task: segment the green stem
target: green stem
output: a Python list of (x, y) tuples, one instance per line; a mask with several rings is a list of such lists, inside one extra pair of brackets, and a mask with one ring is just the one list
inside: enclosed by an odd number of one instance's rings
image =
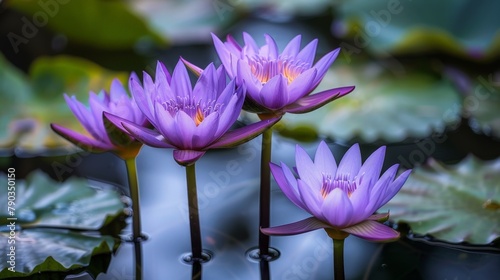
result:
[(186, 176), (188, 191), (188, 200), (189, 212), (190, 230), (191, 240), (192, 256), (193, 260), (202, 260), (202, 247), (200, 226), (199, 219), (198, 203), (197, 194), (196, 180), (195, 169), (195, 164), (191, 164), (193, 165), (186, 166)]
[(334, 279), (337, 280), (343, 280), (345, 279), (344, 272), (344, 240), (346, 239), (333, 239), (334, 255)]
[(130, 194), (132, 201), (133, 216), (132, 214), (133, 222), (133, 241), (137, 241), (141, 239), (141, 230), (140, 205), (139, 190), (137, 178), (136, 166), (135, 161), (135, 157), (133, 157), (125, 160), (128, 175), (128, 179)]
[[(260, 228), (266, 228), (270, 227), (270, 169), (269, 164), (271, 160), (272, 140), (272, 129), (268, 129), (263, 132), (262, 137), (261, 162), (260, 195), (259, 224)], [(259, 252), (261, 256), (269, 255), (269, 251), (270, 237), (264, 234), (259, 230)]]

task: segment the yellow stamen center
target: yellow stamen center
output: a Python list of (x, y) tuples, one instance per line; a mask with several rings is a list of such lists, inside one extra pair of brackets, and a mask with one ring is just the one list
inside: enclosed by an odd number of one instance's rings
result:
[(205, 117), (201, 109), (198, 106), (194, 120), (197, 127), (202, 121), (203, 121)]

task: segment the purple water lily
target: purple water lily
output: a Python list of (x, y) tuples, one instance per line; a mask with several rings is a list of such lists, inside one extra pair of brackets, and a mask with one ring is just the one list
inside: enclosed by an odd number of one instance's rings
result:
[(379, 179), (385, 154), (385, 147), (378, 148), (362, 165), (359, 147), (356, 143), (346, 152), (338, 166), (331, 152), (325, 143), (321, 142), (315, 154), (314, 163), (303, 149), (297, 145), (296, 152), (296, 170), (298, 174), (298, 179), (294, 176), (291, 170), (283, 162), (280, 166), (270, 163), (273, 176), (285, 195), (296, 205), (314, 216), (288, 225), (260, 229), (264, 233), (270, 235), (290, 235), (303, 233), (322, 228), (335, 233), (341, 238), (351, 234), (372, 241), (386, 241), (395, 239), (399, 237), (399, 233), (377, 221), (388, 219), (389, 213), (373, 214), (377, 210), (391, 199), (400, 189), (410, 174), (411, 170), (404, 171), (397, 179), (398, 164), (391, 166)]
[(143, 125), (147, 124), (146, 116), (140, 110), (133, 99), (128, 95), (126, 90), (118, 79), (112, 81), (109, 95), (103, 90), (96, 94), (90, 91), (89, 100), (89, 107), (87, 107), (77, 100), (75, 96), (69, 97), (66, 93), (64, 97), (69, 107), (89, 135), (85, 135), (57, 124), (51, 124), (51, 128), (57, 133), (74, 144), (88, 151), (97, 152), (112, 151), (124, 157), (130, 157), (137, 153), (142, 144), (108, 123), (106, 125), (103, 119), (103, 112), (108, 112), (127, 120), (132, 123)]
[(132, 136), (149, 146), (165, 148), (174, 148), (174, 159), (181, 165), (191, 165), (209, 149), (232, 147), (254, 138), (267, 128), (277, 122), (280, 118), (275, 118), (255, 123), (244, 127), (229, 131), (239, 116), (244, 100), (244, 87), (236, 87), (234, 79), (227, 83), (225, 71), (222, 66), (216, 69), (212, 63), (203, 71), (193, 88), (185, 66), (180, 60), (171, 75), (160, 61), (157, 65), (155, 81), (145, 72), (142, 86), (134, 76), (130, 80), (130, 89), (139, 107), (156, 130), (149, 129), (127, 120), (109, 114), (105, 114), (110, 121), (125, 130)]
[[(301, 35), (297, 36), (290, 41), (280, 54), (275, 40), (270, 35), (265, 35), (266, 44), (259, 48), (253, 38), (248, 33), (243, 33), (244, 46), (239, 45), (229, 34), (226, 42), (222, 42), (218, 37), (212, 34), (213, 39), (216, 50), (229, 76), (236, 79), (237, 84), (246, 86), (247, 93), (244, 109), (257, 113), (262, 117), (268, 115), (282, 115), (287, 112), (292, 113), (305, 113), (316, 109), (335, 99), (347, 94), (353, 90), (353, 86), (330, 89), (313, 95), (309, 95), (318, 85), (339, 53), (339, 49), (330, 52), (325, 55), (313, 65), (318, 39), (313, 40), (300, 51)], [(199, 68), (191, 64), (187, 63), (194, 70), (200, 72)]]

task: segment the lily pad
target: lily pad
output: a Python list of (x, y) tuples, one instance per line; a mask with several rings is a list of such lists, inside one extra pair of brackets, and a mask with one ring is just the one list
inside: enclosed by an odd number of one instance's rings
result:
[[(0, 279), (4, 276), (25, 276), (41, 271), (65, 271), (88, 265), (92, 255), (111, 252), (117, 244), (112, 236), (100, 235), (98, 231), (123, 217), (124, 206), (118, 193), (110, 190), (98, 190), (90, 187), (86, 179), (78, 178), (71, 178), (62, 183), (55, 182), (41, 171), (34, 171), (24, 180), (11, 180), (8, 186), (14, 186), (10, 189), (0, 193), (0, 200), (6, 202), (0, 210), (0, 242), (7, 245), (0, 248)], [(9, 271), (10, 251), (15, 252), (15, 272)], [(0, 174), (0, 181), (9, 182), (6, 174)], [(10, 246), (14, 246), (14, 251)]]
[(235, 19), (237, 12), (241, 7), (240, 3), (235, 3), (219, 0), (207, 0), (169, 1), (144, 0), (140, 1), (129, 1), (128, 3), (132, 9), (142, 15), (146, 22), (159, 34), (177, 44), (196, 43), (202, 43), (211, 42), (210, 32), (215, 32), (222, 28)]
[[(8, 6), (28, 14), (27, 21), (31, 24), (32, 28), (28, 27), (22, 30), (36, 30), (28, 32), (37, 32), (38, 28), (46, 25), (57, 33), (61, 33), (68, 37), (70, 41), (86, 45), (95, 46), (105, 49), (122, 49), (134, 47), (136, 44), (147, 41), (163, 45), (166, 43), (164, 39), (149, 28), (145, 21), (141, 18), (122, 1), (113, 1), (87, 0), (84, 5), (78, 1), (61, 0), (53, 1), (22, 0), (20, 1), (9, 1)], [(30, 38), (19, 30), (19, 36), (23, 35)]]
[(78, 99), (84, 101), (88, 99), (89, 91), (98, 91), (108, 88), (115, 77), (125, 82), (127, 78), (127, 73), (110, 71), (84, 59), (67, 56), (57, 56), (55, 57), (43, 57), (36, 60), (31, 67), (29, 77), (22, 74), (2, 57), (0, 57), (0, 85), (0, 99), (10, 101), (0, 105), (2, 112), (0, 119), (0, 150), (7, 154), (14, 151), (19, 155), (35, 155), (43, 153), (50, 149), (57, 149), (62, 150), (66, 153), (76, 151), (76, 147), (50, 130), (49, 124), (55, 122), (76, 130), (83, 130), (64, 100), (63, 94), (76, 95)]
[(247, 4), (251, 9), (261, 8), (264, 11), (271, 11), (278, 15), (291, 15), (296, 14), (304, 16), (310, 16), (318, 14), (328, 10), (332, 8), (332, 1), (328, 0), (311, 0), (307, 1), (303, 0), (277, 0), (273, 1), (259, 0), (241, 0), (238, 2)]
[(448, 126), (457, 124), (460, 119), (460, 98), (453, 87), (451, 82), (425, 72), (413, 71), (402, 74), (395, 74), (386, 70), (380, 65), (374, 63), (368, 64), (352, 64), (337, 64), (328, 71), (317, 91), (338, 87), (352, 85), (357, 86), (353, 92), (314, 111), (303, 115), (286, 114), (282, 121), (287, 129), (288, 136), (294, 128), (300, 126), (309, 126), (315, 129), (318, 133), (342, 142), (355, 142), (372, 143), (378, 141), (393, 143), (399, 142), (409, 139), (417, 139), (426, 137), (434, 133), (443, 133)]
[(467, 96), (464, 100), (464, 109), (465, 113), (469, 118), (473, 128), (485, 134), (490, 135), (500, 140), (500, 72), (495, 74), (491, 74), (487, 76), (481, 76), (477, 77), (476, 82), (467, 94)]
[(453, 243), (466, 242), (473, 244), (489, 244), (500, 237), (500, 159), (492, 161), (482, 161), (470, 156), (454, 166), (445, 165), (434, 160), (430, 160), (427, 165), (415, 168), (405, 185), (395, 197), (379, 211), (390, 211), (390, 219), (399, 222), (408, 223), (413, 233), (423, 235), (430, 235), (438, 239)]
[(436, 2), (431, 4), (427, 1), (371, 1), (355, 0), (353, 1), (343, 1), (338, 7), (338, 21), (334, 25), (334, 33), (339, 36), (347, 36), (353, 38), (359, 48), (365, 48), (378, 55), (384, 55), (388, 53), (401, 54), (419, 53), (429, 51), (439, 51), (465, 57), (477, 59), (487, 59), (499, 54), (500, 36), (498, 29), (500, 22), (497, 12), (500, 8), (500, 2), (491, 3), (468, 0), (449, 0)]
[[(54, 232), (33, 229), (17, 232), (16, 235), (15, 242), (11, 245), (15, 247), (15, 250), (11, 250), (10, 246), (3, 246), (0, 250), (0, 278), (17, 277), (24, 277), (41, 272), (50, 271), (67, 271), (87, 266), (90, 262), (92, 256), (100, 254), (111, 253), (117, 243), (112, 236), (94, 236), (73, 232)], [(3, 244), (9, 244), (9, 233), (4, 233), (0, 232), (0, 241)], [(11, 269), (10, 259), (13, 251), (15, 254), (15, 266)]]

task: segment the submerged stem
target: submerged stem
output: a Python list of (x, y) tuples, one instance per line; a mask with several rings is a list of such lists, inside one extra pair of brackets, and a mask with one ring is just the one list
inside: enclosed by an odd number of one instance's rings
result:
[(130, 189), (130, 194), (132, 201), (132, 205), (133, 213), (132, 217), (133, 221), (132, 228), (133, 226), (133, 241), (137, 241), (142, 238), (141, 233), (141, 224), (140, 203), (139, 188), (137, 178), (136, 166), (135, 161), (135, 157), (125, 159), (127, 169), (129, 189)]
[(343, 280), (345, 279), (344, 272), (344, 240), (346, 239), (333, 239), (334, 259), (334, 279), (337, 280)]
[(190, 224), (191, 246), (192, 252), (192, 256), (193, 260), (198, 261), (202, 260), (202, 247), (200, 226), (199, 219), (198, 203), (197, 194), (196, 180), (195, 169), (195, 164), (191, 164), (193, 165), (186, 166), (186, 176), (188, 192), (189, 219)]
[[(270, 168), (269, 164), (271, 160), (272, 140), (272, 129), (268, 129), (263, 132), (262, 137), (261, 162), (260, 183), (259, 224), (260, 228), (266, 228), (270, 227)], [(259, 229), (259, 252), (261, 256), (269, 255), (270, 236), (263, 234)]]

